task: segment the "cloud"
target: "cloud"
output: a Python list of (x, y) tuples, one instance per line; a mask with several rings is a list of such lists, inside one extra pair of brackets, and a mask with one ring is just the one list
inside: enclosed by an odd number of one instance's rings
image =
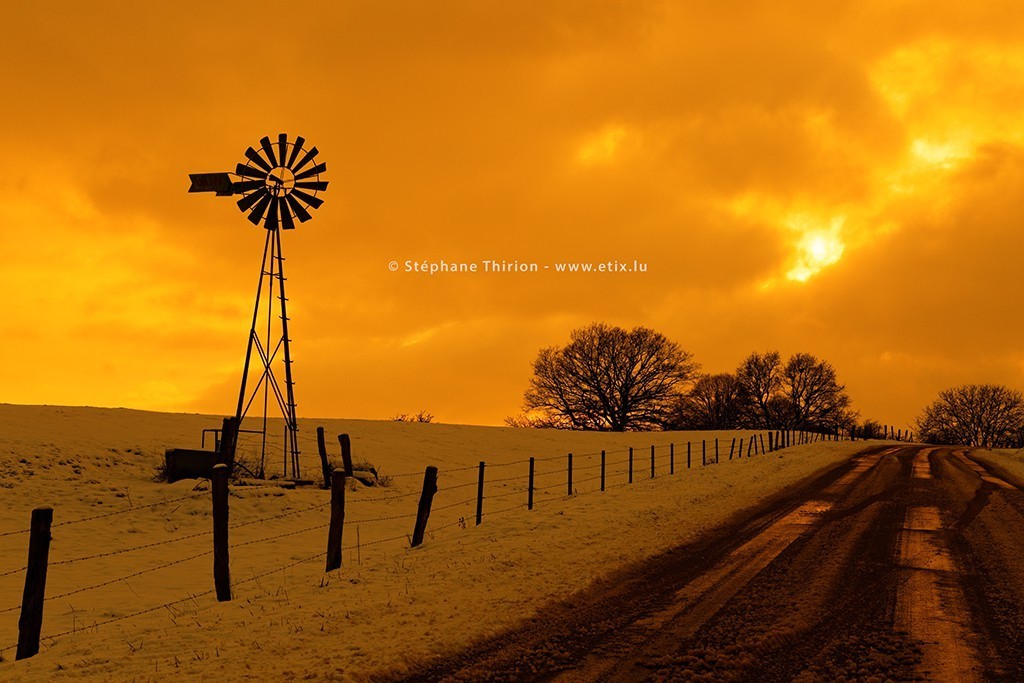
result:
[[(834, 361), (864, 411), (890, 422), (908, 419), (941, 383), (981, 375), (1021, 384), (1012, 317), (1022, 144), (1015, 118), (1024, 97), (1024, 53), (1016, 4), (806, 2), (312, 3), (291, 18), (276, 20), (269, 3), (187, 3), (168, 8), (127, 8), (121, 3), (18, 5), (7, 16), (4, 129), (8, 170), (0, 179), (1, 242), (14, 263), (0, 279), (20, 296), (7, 316), (9, 353), (27, 358), (8, 399), (230, 410), (264, 235), (245, 221), (229, 199), (186, 194), (188, 172), (229, 170), (263, 134), (300, 133), (322, 150), (331, 186), (315, 220), (284, 236), (301, 408), (311, 413), (376, 417), (423, 408), (452, 421), (495, 422), (516, 410), (536, 349), (565, 341), (571, 328), (597, 320), (654, 327), (683, 342), (709, 370), (729, 370), (752, 349), (807, 350)], [(644, 261), (646, 274), (573, 276), (552, 273), (422, 277), (386, 269), (389, 260)], [(899, 391), (878, 390), (898, 377)], [(996, 324), (1007, 334), (978, 333)]]

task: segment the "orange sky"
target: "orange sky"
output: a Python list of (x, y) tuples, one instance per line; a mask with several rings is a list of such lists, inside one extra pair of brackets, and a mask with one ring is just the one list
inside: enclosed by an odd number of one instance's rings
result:
[[(285, 234), (299, 415), (379, 418), (426, 408), (442, 421), (493, 424), (518, 411), (537, 349), (566, 341), (570, 329), (593, 321), (654, 327), (693, 352), (708, 372), (729, 371), (751, 350), (808, 351), (833, 362), (861, 414), (905, 427), (938, 390), (955, 383), (993, 381), (1024, 389), (1019, 261), (1024, 197), (1024, 10), (1018, 2), (716, 2), (305, 2), (301, 15), (286, 15), (280, 3), (177, 2), (142, 10), (127, 2), (16, 3), (5, 8), (3, 139), (4, 172), (0, 178), (0, 279), (8, 300), (0, 324), (6, 356), (0, 402), (102, 405), (228, 413), (234, 406), (263, 234), (226, 199), (186, 194), (188, 172), (229, 170), (262, 135), (301, 134), (320, 148), (331, 186), (313, 221)], [(388, 271), (389, 260), (646, 261), (648, 273), (426, 275)]]

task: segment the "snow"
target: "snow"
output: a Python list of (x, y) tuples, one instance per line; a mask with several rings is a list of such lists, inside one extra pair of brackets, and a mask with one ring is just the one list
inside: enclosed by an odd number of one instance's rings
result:
[(964, 448), (971, 456), (986, 465), (994, 468), (994, 472), (997, 476), (1004, 477), (1008, 476), (1010, 483), (1024, 482), (1024, 449), (970, 449)]
[[(351, 484), (347, 497), (343, 567), (327, 575), (323, 571), (329, 492), (313, 487), (233, 486), (230, 499), (233, 601), (218, 604), (213, 595), (212, 562), (212, 548), (209, 492), (206, 482), (157, 483), (152, 477), (167, 447), (198, 447), (201, 429), (221, 426), (219, 417), (97, 408), (0, 405), (0, 485), (6, 502), (0, 511), (0, 534), (26, 529), (33, 507), (52, 505), (55, 524), (111, 512), (118, 514), (54, 528), (46, 595), (50, 597), (111, 581), (110, 585), (46, 602), (40, 655), (14, 663), (18, 610), (0, 612), (0, 678), (11, 680), (178, 678), (236, 680), (299, 678), (358, 681), (373, 675), (393, 675), (526, 620), (551, 600), (564, 598), (618, 568), (673, 547), (786, 486), (837, 463), (869, 443), (821, 442), (730, 462), (727, 458), (732, 437), (749, 439), (750, 432), (591, 433), (361, 420), (300, 420), (303, 476), (318, 479), (315, 426), (325, 426), (332, 458), (338, 455), (337, 433), (351, 434), (354, 459), (368, 461), (393, 478), (386, 489)], [(20, 606), (27, 534), (0, 535), (0, 595), (0, 610)], [(408, 548), (425, 465), (440, 467), (439, 487), (424, 546)], [(487, 463), (483, 525), (475, 526), (476, 467), (481, 459)], [(528, 457), (537, 457), (536, 507), (525, 510)], [(718, 436), (722, 462), (701, 468), (700, 441), (707, 440), (710, 454)], [(574, 496), (566, 496), (565, 453), (574, 452)], [(599, 450), (607, 450), (608, 491), (599, 492)], [(635, 447), (634, 484), (626, 485), (626, 447)], [(668, 475), (668, 443), (675, 443), (676, 474)], [(192, 535), (196, 537), (126, 552), (128, 548)], [(656, 446), (656, 478), (650, 479), (650, 445)], [(686, 470), (686, 440), (692, 442), (693, 468)], [(65, 564), (61, 561), (110, 552), (117, 554)], [(182, 497), (172, 504), (140, 507)]]

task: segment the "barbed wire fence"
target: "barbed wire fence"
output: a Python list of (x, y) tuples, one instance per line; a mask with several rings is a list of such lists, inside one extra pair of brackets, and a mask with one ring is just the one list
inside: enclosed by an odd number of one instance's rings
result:
[[(57, 639), (83, 631), (92, 630), (161, 610), (167, 610), (218, 593), (217, 588), (191, 593), (185, 597), (54, 633), (41, 634), (43, 605), (110, 586), (222, 553), (225, 559), (232, 550), (320, 532), (327, 532), (328, 548), (237, 581), (215, 576), (215, 583), (225, 579), (233, 589), (299, 565), (327, 558), (326, 572), (339, 568), (344, 551), (360, 552), (362, 548), (403, 540), (412, 548), (422, 543), (424, 530), (431, 535), (445, 529), (483, 524), (484, 519), (524, 510), (533, 510), (542, 496), (549, 500), (561, 489), (563, 499), (585, 493), (599, 492), (723, 462), (744, 460), (794, 445), (810, 444), (821, 440), (855, 440), (855, 434), (774, 431), (732, 438), (728, 443), (717, 438), (677, 443), (640, 449), (634, 447), (526, 458), (507, 462), (469, 466), (390, 474), (391, 479), (424, 476), (421, 491), (345, 500), (346, 477), (342, 471), (333, 473), (330, 501), (229, 525), (220, 539), (217, 530), (218, 504), (223, 506), (223, 519), (227, 520), (227, 479), (223, 479), (224, 494), (218, 503), (216, 475), (213, 480), (214, 528), (118, 549), (50, 561), (48, 555), (51, 529), (93, 522), (210, 496), (205, 490), (119, 510), (51, 523), (52, 508), (36, 508), (31, 527), (0, 533), (0, 537), (28, 534), (29, 538), (29, 563), (0, 573), (0, 578), (25, 574), (25, 589), (21, 604), (0, 608), (0, 615), (20, 611), (18, 643), (0, 648), (0, 662), (9, 650), (17, 650), (16, 660), (36, 655), (41, 641), (52, 645)], [(176, 559), (57, 594), (45, 595), (47, 569), (60, 568), (179, 543), (185, 543), (214, 536), (214, 547), (183, 554)], [(227, 537), (236, 530), (323, 511), (331, 507), (330, 520), (231, 544)], [(410, 532), (369, 541), (343, 544), (344, 529), (397, 521), (415, 522)], [(346, 519), (347, 510), (371, 503), (393, 503), (419, 496), (416, 511)], [(455, 514), (457, 518), (428, 528), (431, 513)], [(471, 495), (456, 493), (476, 486)], [(461, 480), (475, 470), (476, 479)], [(434, 496), (441, 495), (440, 505), (433, 505)], [(493, 501), (499, 506), (494, 509), (485, 504)]]

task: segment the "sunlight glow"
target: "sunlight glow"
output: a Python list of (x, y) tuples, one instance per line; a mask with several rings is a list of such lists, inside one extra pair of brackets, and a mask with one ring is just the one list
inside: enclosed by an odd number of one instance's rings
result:
[(579, 150), (577, 154), (577, 160), (585, 164), (592, 165), (612, 162), (616, 157), (621, 144), (626, 135), (626, 130), (620, 126), (608, 126), (597, 135), (588, 140)]
[(787, 279), (798, 282), (805, 282), (823, 269), (839, 261), (843, 254), (845, 246), (839, 235), (840, 230), (844, 222), (844, 218), (835, 218), (826, 230), (817, 229), (805, 230), (801, 239), (797, 245), (798, 253), (796, 265), (787, 272)]
[(950, 169), (958, 162), (969, 157), (969, 153), (965, 146), (954, 142), (941, 143), (918, 138), (914, 140), (911, 146), (911, 151), (915, 159), (922, 164), (935, 168)]

